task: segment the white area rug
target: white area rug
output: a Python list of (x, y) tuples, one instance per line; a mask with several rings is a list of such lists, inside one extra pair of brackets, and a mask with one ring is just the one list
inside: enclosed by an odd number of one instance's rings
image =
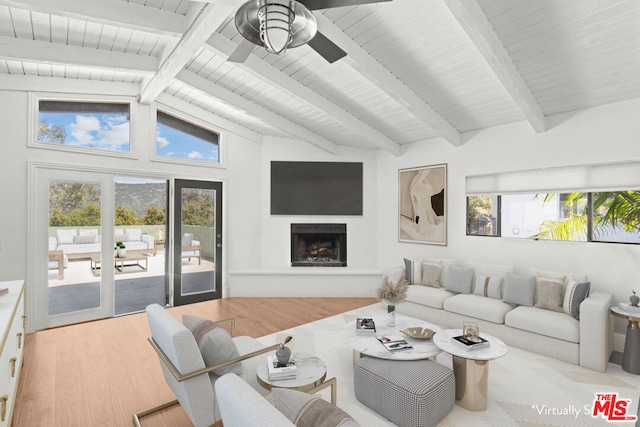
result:
[[(526, 427), (547, 426), (570, 427), (611, 426), (635, 427), (635, 422), (613, 422), (590, 416), (596, 393), (618, 393), (618, 399), (631, 399), (629, 415), (637, 415), (640, 385), (640, 377), (624, 372), (619, 365), (610, 363), (605, 373), (596, 372), (574, 365), (513, 347), (509, 347), (508, 355), (492, 361), (489, 366), (488, 407), (485, 412), (472, 412), (455, 405), (453, 411), (438, 425), (444, 427)], [(338, 381), (338, 406), (344, 409), (363, 427), (386, 426), (394, 425), (356, 400), (353, 388), (353, 352), (342, 340), (342, 331), (344, 325), (358, 317), (384, 316), (385, 312), (379, 304), (369, 306), (260, 338), (261, 343), (270, 344), (282, 341), (288, 334), (295, 337), (289, 346), (294, 350), (312, 353), (322, 358), (327, 365), (327, 378), (336, 377)], [(443, 352), (437, 358), (438, 363), (451, 367), (451, 357)], [(322, 391), (322, 396), (329, 400), (329, 391)]]

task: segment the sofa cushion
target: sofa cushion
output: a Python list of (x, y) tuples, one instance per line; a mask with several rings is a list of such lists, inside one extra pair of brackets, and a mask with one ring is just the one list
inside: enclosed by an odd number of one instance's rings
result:
[(560, 272), (548, 270), (539, 269), (535, 268), (530, 268), (529, 271), (531, 275), (538, 276), (555, 278), (566, 277), (564, 278), (570, 277), (577, 281), (578, 283), (582, 283), (588, 281), (587, 275), (583, 274), (579, 274), (564, 272)]
[(422, 267), (422, 278), (420, 284), (433, 287), (440, 287), (440, 283), (441, 265), (440, 261), (432, 260), (423, 260)]
[(337, 427), (355, 427), (359, 425), (353, 418), (343, 410), (316, 396), (295, 390), (279, 388), (274, 388), (272, 392), (275, 407), (292, 422), (298, 426)]
[(578, 320), (580, 319), (580, 305), (589, 294), (590, 288), (590, 282), (578, 283), (574, 280), (570, 279), (566, 286), (563, 304), (563, 312), (570, 315)]
[(446, 289), (453, 292), (464, 293), (470, 293), (473, 281), (474, 276), (474, 272), (472, 268), (468, 267), (464, 267), (453, 265), (449, 267), (449, 272), (448, 285)]
[(404, 258), (405, 270), (405, 279), (411, 284), (418, 284), (421, 282), (422, 266), (421, 268), (422, 262), (416, 259), (416, 261)]
[(450, 258), (430, 258), (431, 261), (435, 261), (440, 262), (441, 267), (440, 278), (440, 286), (446, 289), (450, 281), (449, 276), (449, 270), (451, 266), (456, 264), (456, 259)]
[(532, 307), (519, 306), (508, 313), (505, 317), (505, 325), (511, 327), (530, 332), (555, 338), (574, 343), (579, 343), (580, 332), (579, 321), (563, 312), (558, 312)]
[(125, 229), (126, 241), (141, 241), (142, 239), (142, 232), (141, 228), (127, 228)]
[[(239, 356), (239, 352), (233, 340), (226, 330), (218, 325), (217, 323), (210, 320), (191, 315), (182, 315), (183, 324), (192, 332), (200, 350), (204, 361), (207, 366), (212, 366), (217, 364)], [(242, 376), (242, 364), (237, 363), (212, 371), (217, 375), (223, 375), (231, 372)]]
[(74, 229), (59, 229), (56, 231), (57, 235), (58, 245), (67, 244), (72, 244), (74, 243), (73, 239), (77, 234), (77, 229), (73, 228)]
[(536, 282), (536, 279), (534, 275), (526, 276), (518, 275), (510, 273), (506, 273), (503, 288), (503, 302), (510, 304), (514, 304), (528, 306), (533, 306)]
[(542, 277), (538, 276), (536, 282), (536, 300), (535, 307), (550, 310), (563, 312), (564, 284), (565, 277), (564, 276), (556, 278)]
[(488, 297), (496, 299), (502, 299), (503, 277), (494, 277), (486, 276), (476, 273), (475, 276), (475, 285), (473, 293), (477, 295)]
[(90, 235), (83, 235), (73, 236), (73, 243), (76, 244), (89, 244), (96, 243), (97, 239), (97, 235), (98, 234), (94, 235), (88, 234)]
[(515, 306), (503, 302), (503, 301), (472, 294), (459, 294), (446, 299), (443, 303), (443, 308), (447, 311), (499, 324), (505, 323), (505, 317)]
[(127, 241), (127, 235), (123, 233), (119, 234), (115, 234), (114, 237), (114, 242), (123, 242)]
[(439, 309), (443, 309), (443, 302), (454, 295), (453, 293), (448, 291), (443, 288), (438, 288), (423, 286), (410, 286), (407, 293), (406, 301)]
[(79, 229), (78, 233), (79, 233), (80, 236), (84, 236), (91, 235), (98, 236), (98, 229), (96, 228), (91, 228), (87, 229)]

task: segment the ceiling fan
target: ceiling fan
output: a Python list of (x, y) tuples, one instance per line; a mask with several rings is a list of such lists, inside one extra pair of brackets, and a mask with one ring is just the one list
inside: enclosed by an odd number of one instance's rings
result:
[(319, 31), (316, 19), (311, 11), (336, 7), (351, 6), (389, 1), (393, 0), (250, 0), (243, 4), (237, 11), (234, 20), (237, 29), (244, 39), (229, 57), (228, 61), (240, 63), (245, 61), (256, 46), (264, 46), (269, 53), (278, 54), (284, 53), (287, 48), (292, 48), (307, 44), (331, 64), (347, 55), (344, 51), (325, 36)]

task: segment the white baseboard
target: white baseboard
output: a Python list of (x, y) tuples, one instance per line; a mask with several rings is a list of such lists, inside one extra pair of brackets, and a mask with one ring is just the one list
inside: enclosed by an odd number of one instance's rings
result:
[(375, 290), (380, 284), (382, 276), (382, 269), (360, 269), (345, 267), (322, 268), (318, 267), (293, 267), (291, 268), (265, 268), (250, 270), (242, 270), (230, 271), (228, 277), (228, 296), (235, 297), (375, 297)]

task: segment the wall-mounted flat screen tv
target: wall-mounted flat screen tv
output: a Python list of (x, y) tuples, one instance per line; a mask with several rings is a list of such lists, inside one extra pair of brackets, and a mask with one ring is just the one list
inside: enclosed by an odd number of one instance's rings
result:
[(307, 162), (271, 161), (271, 215), (363, 215), (363, 164), (355, 162)]

